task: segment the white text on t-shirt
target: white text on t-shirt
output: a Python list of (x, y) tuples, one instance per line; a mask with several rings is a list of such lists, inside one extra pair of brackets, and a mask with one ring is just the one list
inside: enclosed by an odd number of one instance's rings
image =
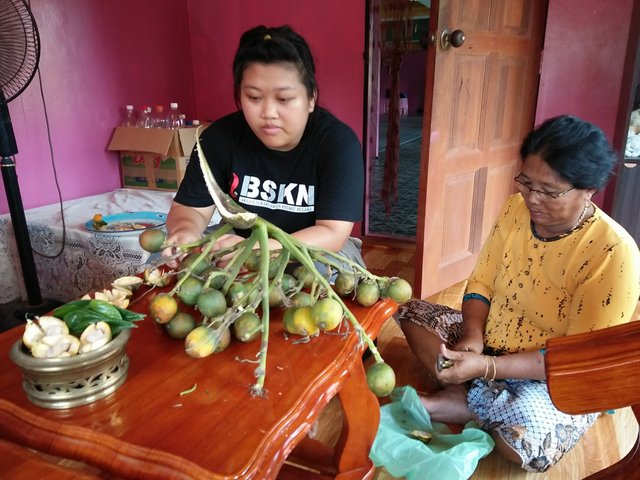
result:
[(315, 201), (315, 185), (303, 185), (295, 183), (283, 184), (277, 184), (272, 180), (267, 180), (261, 181), (258, 177), (246, 175), (243, 179), (240, 194), (237, 200), (241, 203), (262, 207), (274, 210), (282, 210), (300, 213), (301, 212), (310, 212), (314, 211)]

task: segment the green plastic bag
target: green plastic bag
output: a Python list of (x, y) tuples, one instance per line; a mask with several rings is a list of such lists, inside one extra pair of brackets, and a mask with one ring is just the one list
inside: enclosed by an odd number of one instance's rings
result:
[[(453, 434), (445, 424), (432, 422), (427, 411), (422, 404), (415, 389), (409, 386), (396, 388), (391, 395), (392, 403), (382, 406), (379, 429), (369, 456), (377, 467), (383, 466), (393, 477), (405, 477), (409, 480), (422, 480), (431, 478), (441, 480), (453, 480), (468, 479), (473, 473), (480, 459), (489, 454), (495, 445), (490, 435), (477, 427), (476, 423), (471, 420), (460, 434)], [(407, 435), (414, 430), (430, 432), (433, 436), (428, 445)]]

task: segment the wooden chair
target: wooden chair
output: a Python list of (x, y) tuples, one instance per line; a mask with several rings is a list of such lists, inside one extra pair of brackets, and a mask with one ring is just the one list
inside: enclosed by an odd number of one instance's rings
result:
[[(636, 419), (640, 422), (640, 387), (638, 383), (640, 375), (640, 321), (633, 321), (626, 324), (592, 332), (553, 339), (548, 341), (545, 359), (547, 382), (551, 398), (558, 409), (570, 414), (583, 414), (621, 408), (631, 406)], [(589, 480), (604, 479), (629, 479), (634, 477), (640, 469), (640, 432), (638, 438), (630, 451), (623, 459), (607, 468), (588, 477)]]

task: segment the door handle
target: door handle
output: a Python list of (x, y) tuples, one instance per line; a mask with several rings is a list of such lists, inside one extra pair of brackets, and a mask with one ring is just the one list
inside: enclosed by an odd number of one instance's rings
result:
[(440, 36), (440, 43), (443, 50), (445, 50), (451, 47), (458, 48), (463, 45), (466, 39), (465, 33), (461, 30), (455, 30), (451, 32), (448, 27), (445, 27), (442, 32)]

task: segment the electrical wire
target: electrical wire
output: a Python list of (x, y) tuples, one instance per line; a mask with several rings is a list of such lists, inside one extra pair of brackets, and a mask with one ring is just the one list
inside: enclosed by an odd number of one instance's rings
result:
[[(58, 194), (59, 203), (62, 222), (62, 238), (60, 251), (53, 255), (49, 255), (39, 252), (32, 246), (32, 252), (41, 257), (51, 259), (57, 258), (63, 254), (66, 244), (66, 224), (64, 212), (62, 196), (56, 167), (54, 151), (51, 136), (51, 132), (47, 109), (40, 70), (39, 66), (36, 71), (38, 80), (40, 94), (42, 102), (47, 134), (51, 163), (54, 176), (54, 180)], [(31, 3), (29, 0), (29, 8), (31, 11)]]
[(46, 126), (48, 143), (49, 147), (51, 163), (54, 176), (54, 180), (58, 194), (60, 210), (60, 214), (62, 222), (62, 237), (60, 251), (54, 255), (49, 255), (39, 252), (34, 248), (32, 246), (32, 251), (39, 256), (44, 258), (53, 259), (58, 257), (63, 254), (66, 244), (66, 224), (61, 190), (60, 187), (56, 168), (54, 151), (51, 136), (50, 126), (47, 112), (45, 96), (44, 95), (41, 76), (39, 67), (37, 73), (39, 87), (43, 106), (44, 115)]

